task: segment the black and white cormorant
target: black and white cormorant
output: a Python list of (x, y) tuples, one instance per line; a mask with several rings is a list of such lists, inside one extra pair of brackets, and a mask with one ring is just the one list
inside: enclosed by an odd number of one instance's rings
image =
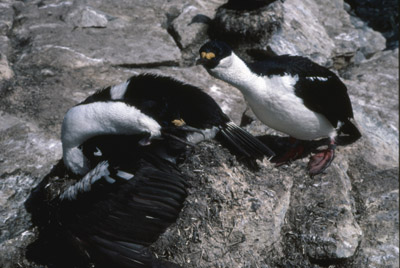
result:
[(149, 74), (144, 74), (131, 77), (125, 82), (117, 85), (108, 87), (95, 93), (80, 104), (72, 108), (67, 112), (62, 126), (63, 158), (65, 163), (74, 173), (85, 174), (88, 170), (86, 160), (79, 147), (82, 142), (95, 135), (116, 133), (123, 134), (131, 134), (146, 133), (146, 137), (139, 142), (143, 145), (149, 144), (152, 139), (158, 139), (166, 135), (180, 136), (190, 143), (196, 143), (204, 139), (209, 139), (214, 137), (218, 134), (237, 151), (243, 156), (253, 158), (259, 158), (265, 155), (270, 157), (275, 154), (265, 145), (249, 133), (232, 122), (213, 99), (199, 88), (168, 77)]
[[(230, 84), (239, 89), (255, 114), (263, 123), (298, 140), (313, 140), (326, 137), (330, 139), (327, 149), (312, 156), (308, 165), (309, 175), (315, 175), (321, 173), (329, 166), (334, 157), (334, 150), (337, 144), (349, 144), (360, 138), (361, 134), (357, 128), (352, 122), (353, 118), (352, 106), (345, 85), (334, 73), (304, 57), (284, 55), (264, 57), (263, 60), (252, 62), (245, 62), (236, 55), (226, 43), (219, 41), (209, 41), (199, 49), (200, 56), (199, 63), (203, 65), (209, 74)], [(278, 164), (284, 163), (294, 158), (299, 152), (299, 147), (293, 149), (284, 156), (277, 160)]]
[[(178, 216), (186, 196), (186, 180), (177, 168), (178, 159), (187, 153), (187, 144), (195, 143), (206, 138), (212, 138), (218, 133), (243, 155), (253, 157), (274, 155), (270, 150), (254, 137), (230, 121), (213, 99), (198, 88), (178, 81), (172, 78), (152, 75), (138, 75), (121, 84), (98, 91), (79, 104), (69, 109), (64, 118), (62, 129), (63, 158), (32, 192), (31, 196), (26, 203), (27, 210), (32, 214), (32, 220), (40, 230), (40, 239), (30, 247), (29, 254), (33, 260), (58, 267), (69, 267), (76, 264), (75, 259), (79, 261), (78, 267), (88, 267), (92, 262), (98, 267), (163, 267), (157, 259), (153, 257), (148, 248)], [(60, 251), (63, 256), (70, 254), (79, 257), (75, 258), (60, 258)]]

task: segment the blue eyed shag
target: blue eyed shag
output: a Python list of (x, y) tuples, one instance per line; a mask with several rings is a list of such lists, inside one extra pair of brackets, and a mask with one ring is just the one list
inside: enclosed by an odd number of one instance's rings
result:
[(152, 139), (159, 139), (166, 135), (182, 138), (191, 143), (197, 143), (204, 139), (220, 137), (243, 157), (254, 158), (259, 158), (263, 156), (271, 157), (275, 154), (265, 145), (249, 133), (232, 122), (213, 99), (199, 88), (168, 77), (149, 74), (136, 75), (120, 84), (103, 89), (90, 96), (80, 104), (70, 109), (65, 116), (62, 128), (63, 156), (65, 164), (75, 173), (84, 174), (88, 171), (87, 162), (79, 147), (81, 143), (91, 137), (102, 134), (112, 134), (116, 132), (120, 134), (129, 134), (148, 133), (140, 142), (143, 145), (149, 144)]
[(178, 160), (187, 153), (188, 144), (196, 143), (206, 138), (212, 138), (218, 134), (246, 157), (272, 156), (273, 152), (250, 134), (233, 123), (222, 111), (213, 99), (200, 89), (171, 78), (152, 75), (138, 75), (121, 84), (98, 91), (79, 104), (69, 109), (64, 118), (62, 129), (63, 158), (32, 192), (26, 204), (27, 209), (32, 215), (32, 221), (40, 230), (39, 238), (27, 252), (35, 262), (62, 267), (89, 267), (92, 263), (99, 267), (164, 267), (151, 253), (148, 248), (178, 216), (187, 194), (186, 180), (177, 167)]
[[(313, 140), (323, 138), (329, 138), (328, 148), (317, 153), (311, 157), (308, 166), (308, 171), (311, 176), (321, 173), (329, 166), (334, 157), (335, 144), (348, 144), (354, 142), (360, 138), (361, 134), (353, 122), (353, 114), (352, 107), (346, 86), (334, 73), (304, 57), (284, 55), (278, 56), (264, 56), (262, 60), (251, 62), (246, 62), (239, 58), (226, 43), (219, 41), (209, 41), (199, 49), (200, 57), (198, 63), (203, 65), (209, 74), (232, 85), (241, 91), (245, 99), (258, 119), (271, 128), (287, 134), (298, 140)], [(299, 146), (294, 148), (281, 157), (275, 160), (278, 165), (294, 159), (302, 150)]]
[(154, 140), (150, 146), (140, 146), (140, 141), (145, 137), (141, 134), (129, 135), (98, 135), (88, 139), (80, 147), (89, 164), (89, 172), (82, 176), (71, 174), (61, 160), (32, 192), (25, 206), (32, 216), (32, 221), (39, 229), (39, 239), (29, 246), (27, 255), (30, 260), (53, 267), (65, 268), (74, 267), (84, 268), (93, 267), (142, 268), (157, 267), (179, 267), (157, 259), (149, 250), (149, 246), (157, 240), (167, 227), (177, 220), (187, 194), (187, 181), (174, 163), (180, 152), (184, 151), (187, 146), (174, 139)]

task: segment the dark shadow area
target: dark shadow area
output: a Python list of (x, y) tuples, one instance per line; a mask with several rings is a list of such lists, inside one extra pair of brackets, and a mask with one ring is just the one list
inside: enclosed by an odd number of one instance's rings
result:
[[(265, 144), (274, 151), (276, 155), (271, 161), (272, 163), (276, 159), (282, 156), (287, 152), (293, 147), (293, 143), (290, 137), (284, 137), (273, 135), (266, 135), (262, 136), (259, 136), (258, 139)], [(296, 158), (301, 159), (306, 157), (312, 153), (317, 151), (319, 147), (329, 144), (329, 139), (327, 138), (313, 141), (299, 141), (304, 147), (304, 151), (302, 155)]]
[[(30, 195), (24, 204), (26, 209), (31, 215), (33, 225), (37, 227), (39, 232), (38, 238), (27, 247), (26, 254), (27, 259), (37, 264), (45, 265), (49, 268), (67, 268), (78, 267), (83, 268), (90, 267), (89, 262), (74, 249), (68, 241), (67, 235), (62, 231), (62, 227), (56, 223), (55, 214), (57, 208), (53, 206), (51, 200), (54, 198), (48, 193), (57, 193), (57, 190), (51, 191), (44, 190), (49, 187), (57, 188), (58, 187), (53, 178), (57, 177), (61, 178), (66, 176), (64, 164), (61, 159), (52, 169), (32, 191)], [(52, 181), (50, 187), (50, 180)]]
[[(276, 155), (272, 158), (269, 162), (276, 163), (279, 158), (283, 156), (294, 147), (293, 140), (289, 137), (285, 137), (274, 135), (265, 135), (263, 136), (258, 136), (257, 139), (263, 143), (273, 151)], [(261, 159), (262, 157), (254, 158), (256, 157), (245, 157), (241, 152), (237, 150), (228, 143), (222, 139), (218, 139), (221, 144), (228, 149), (231, 154), (235, 155), (238, 161), (247, 167), (250, 171), (258, 171), (259, 167), (256, 161), (257, 159)], [(295, 160), (302, 159), (308, 157), (312, 153), (318, 152), (318, 149), (323, 146), (327, 146), (330, 142), (329, 138), (325, 138), (320, 140), (308, 141), (302, 141), (298, 140), (298, 145), (301, 145), (304, 149), (303, 153), (297, 156)]]
[(245, 0), (247, 1), (239, 0), (230, 0), (225, 4), (224, 4), (219, 8), (223, 8), (231, 10), (242, 11), (252, 11), (268, 5), (276, 1), (277, 0)]
[(361, 0), (345, 0), (351, 7), (355, 14), (357, 16), (364, 21), (367, 22), (370, 27), (377, 31), (381, 32), (387, 40), (386, 43), (386, 49), (396, 49), (399, 45), (399, 2), (396, 0), (367, 0), (369, 1)]
[(333, 267), (331, 266), (338, 267), (348, 267), (348, 259), (332, 259), (334, 258), (328, 259), (330, 258), (324, 259), (317, 259), (310, 257), (309, 256), (310, 263), (315, 264), (321, 267)]

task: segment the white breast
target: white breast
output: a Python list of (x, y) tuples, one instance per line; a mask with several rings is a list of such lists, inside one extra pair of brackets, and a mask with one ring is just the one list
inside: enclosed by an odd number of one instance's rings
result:
[(298, 139), (306, 140), (310, 140), (323, 137), (335, 137), (336, 131), (327, 119), (321, 114), (313, 112), (304, 106), (303, 100), (295, 95), (294, 90), (294, 86), (299, 77), (290, 75), (278, 76), (264, 77), (256, 80), (251, 84), (246, 85), (250, 88), (246, 90), (242, 90), (245, 98), (256, 115), (262, 122), (270, 127), (287, 134)]
[[(294, 86), (298, 80), (297, 76), (284, 75), (282, 76), (277, 75), (270, 77), (263, 77), (253, 73), (243, 61), (232, 52), (231, 55), (221, 60), (219, 64), (215, 68), (206, 70), (213, 76), (229, 83), (239, 89), (242, 93), (253, 111), (260, 121), (272, 128), (287, 134), (295, 138), (305, 140), (310, 140), (323, 137), (335, 137), (336, 131), (327, 119), (321, 114), (313, 112), (304, 106), (303, 100), (295, 95), (294, 90)], [(315, 77), (312, 79), (320, 79)]]

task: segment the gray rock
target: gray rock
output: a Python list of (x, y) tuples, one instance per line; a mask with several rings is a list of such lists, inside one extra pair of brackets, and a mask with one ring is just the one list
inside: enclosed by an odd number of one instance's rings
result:
[[(365, 57), (369, 57), (375, 53), (385, 48), (385, 38), (379, 33), (374, 31), (364, 24), (358, 25), (352, 25), (356, 19), (352, 21), (350, 16), (344, 9), (344, 5), (343, 0), (326, 1), (314, 0), (303, 1), (291, 0), (284, 2), (284, 22), (280, 31), (273, 35), (269, 45), (277, 54), (289, 54), (307, 56), (318, 63), (330, 66), (332, 63), (336, 69), (342, 68), (354, 60), (357, 51), (361, 51)], [(330, 62), (333, 57), (334, 62)]]
[(361, 51), (365, 57), (369, 57), (379, 51), (385, 49), (385, 39), (382, 34), (373, 30), (357, 18), (351, 17), (349, 13), (344, 10), (344, 0), (336, 0), (327, 2), (319, 0), (315, 0), (315, 2), (318, 6), (318, 12), (316, 15), (319, 21), (325, 28), (329, 36), (335, 44), (332, 57), (349, 56), (353, 57), (357, 51)]
[(7, 240), (4, 242), (0, 243), (0, 252), (2, 253), (0, 256), (0, 263), (1, 267), (6, 268), (13, 268), (17, 265), (20, 267), (26, 267), (35, 268), (44, 267), (35, 264), (27, 260), (25, 256), (26, 247), (36, 239), (37, 235), (38, 234), (29, 230), (21, 233), (15, 237)]
[[(55, 163), (55, 160), (61, 157), (61, 144), (57, 136), (52, 136), (45, 132), (36, 125), (6, 113), (1, 113), (0, 133), (1, 133), (0, 141), (2, 152), (0, 159), (1, 164), (0, 169), (0, 174), (12, 174), (20, 172), (22, 170), (28, 174), (35, 176), (42, 173), (43, 168), (48, 168)], [(21, 151), (34, 152), (35, 157), (29, 154), (22, 154)]]
[(170, 31), (180, 49), (186, 52), (188, 59), (194, 62), (194, 58), (197, 57), (197, 51), (207, 38), (207, 34), (208, 24), (201, 22), (195, 22), (195, 16), (201, 15), (200, 11), (197, 7), (193, 6), (188, 6), (184, 8), (179, 16), (173, 20), (172, 24), (170, 27)]
[(9, 65), (9, 63), (6, 56), (5, 55), (0, 53), (0, 82), (3, 80), (7, 80), (11, 79), (14, 75), (13, 71), (12, 70)]
[[(180, 58), (180, 52), (170, 35), (160, 26), (161, 20), (155, 21), (150, 15), (154, 13), (151, 3), (145, 2), (141, 5), (135, 5), (138, 14), (145, 14), (132, 16), (131, 3), (125, 3), (119, 6), (121, 12), (115, 16), (101, 10), (114, 11), (107, 6), (101, 6), (97, 9), (91, 9), (79, 2), (72, 5), (71, 2), (63, 2), (63, 4), (49, 5), (38, 7), (29, 3), (21, 9), (20, 19), (27, 21), (13, 31), (19, 40), (28, 40), (32, 51), (29, 55), (22, 54), (18, 60), (22, 64), (36, 63), (38, 65), (49, 65), (58, 68), (79, 68), (87, 66), (95, 66), (104, 64), (137, 66), (158, 65), (177, 65)], [(112, 19), (106, 23), (104, 14), (108, 14)], [(92, 28), (106, 24), (107, 28)], [(91, 28), (74, 28), (76, 24), (85, 27)], [(41, 20), (45, 16), (46, 20)]]
[(366, 161), (377, 166), (390, 168), (397, 167), (399, 162), (398, 149), (399, 144), (398, 133), (398, 124), (399, 120), (398, 109), (398, 88), (399, 84), (398, 63), (398, 49), (391, 51), (385, 51), (376, 55), (370, 59), (357, 66), (349, 67), (342, 75), (347, 79), (346, 83), (353, 98), (353, 105), (355, 109), (355, 117), (365, 137), (366, 149), (363, 155)]
[(11, 2), (7, 3), (7, 1), (2, 1), (2, 3), (0, 3), (0, 36), (5, 35), (7, 35), (12, 27), (14, 16), (14, 10), (13, 10)]
[(70, 22), (74, 25), (78, 27), (87, 28), (93, 27), (94, 28), (104, 28), (107, 26), (108, 20), (106, 16), (93, 9), (89, 7), (79, 7), (79, 8), (75, 10), (68, 14), (66, 20)]
[(194, 6), (186, 6), (182, 12), (172, 23), (172, 29), (179, 35), (177, 40), (176, 40), (180, 48), (184, 49), (198, 41), (198, 35), (202, 34), (205, 35), (206, 33), (207, 25), (203, 23), (199, 23), (193, 22), (195, 16), (199, 14), (199, 10)]
[(327, 66), (335, 45), (316, 15), (319, 12), (318, 7), (314, 0), (298, 1), (300, 0), (288, 0), (283, 3), (283, 22), (280, 30), (273, 35), (268, 45), (278, 54), (288, 54), (306, 56), (310, 57), (313, 61)]
[[(353, 103), (355, 119), (363, 135), (362, 139), (349, 146), (338, 148), (332, 165), (324, 174), (310, 179), (306, 173), (307, 158), (277, 168), (266, 160), (258, 162), (259, 169), (255, 170), (213, 141), (205, 142), (194, 148), (194, 155), (181, 165), (182, 171), (191, 176), (190, 194), (179, 219), (152, 247), (158, 257), (189, 267), (397, 267), (399, 235), (398, 206), (398, 50), (381, 51), (384, 43), (381, 34), (371, 30), (367, 24), (353, 15), (353, 9), (340, 0), (329, 1), (311, 0), (285, 0), (272, 3), (259, 9), (240, 11), (236, 8), (219, 8), (219, 19), (230, 34), (236, 35), (239, 52), (244, 55), (246, 49), (271, 47), (275, 52), (307, 56), (322, 64), (336, 68), (346, 84)], [(208, 37), (205, 32), (212, 33), (205, 23), (189, 24), (195, 15), (200, 14), (213, 18), (217, 7), (227, 2), (223, 0), (160, 1), (154, 0), (133, 2), (126, 0), (116, 2), (99, 0), (65, 1), (54, 0), (15, 1), (7, 0), (0, 3), (0, 67), (11, 75), (1, 71), (0, 102), (0, 267), (44, 268), (25, 259), (25, 248), (38, 236), (23, 205), (31, 190), (61, 157), (60, 126), (65, 112), (97, 89), (120, 82), (135, 74), (149, 72), (171, 76), (200, 87), (212, 96), (236, 123), (240, 122), (246, 106), (240, 91), (213, 78), (201, 67), (192, 65), (198, 48)], [(282, 134), (267, 127), (253, 117), (247, 129), (278, 150), (286, 144)], [(249, 32), (260, 41), (244, 38)]]
[(6, 56), (6, 57), (10, 57), (12, 49), (11, 50), (11, 46), (9, 38), (6, 36), (0, 36), (0, 54), (2, 54)]
[(392, 168), (380, 169), (376, 166), (363, 161), (356, 156), (352, 156), (350, 163), (353, 189), (353, 195), (356, 201), (358, 220), (363, 231), (363, 234), (358, 253), (353, 260), (353, 267), (399, 267), (399, 253), (398, 249), (399, 241), (399, 198), (398, 189), (399, 185), (398, 174), (398, 166)]
[(322, 260), (329, 260), (333, 263), (345, 259), (352, 257), (355, 253), (361, 240), (362, 231), (354, 216), (355, 208), (351, 192), (352, 191), (350, 178), (346, 174), (348, 170), (344, 156), (339, 151), (334, 163), (327, 172), (325, 176), (315, 180), (304, 180), (296, 181), (291, 199), (292, 205), (290, 209), (289, 216), (293, 225), (291, 231), (291, 235), (296, 235), (302, 243), (298, 246), (303, 248), (305, 253), (312, 261), (317, 263)]

